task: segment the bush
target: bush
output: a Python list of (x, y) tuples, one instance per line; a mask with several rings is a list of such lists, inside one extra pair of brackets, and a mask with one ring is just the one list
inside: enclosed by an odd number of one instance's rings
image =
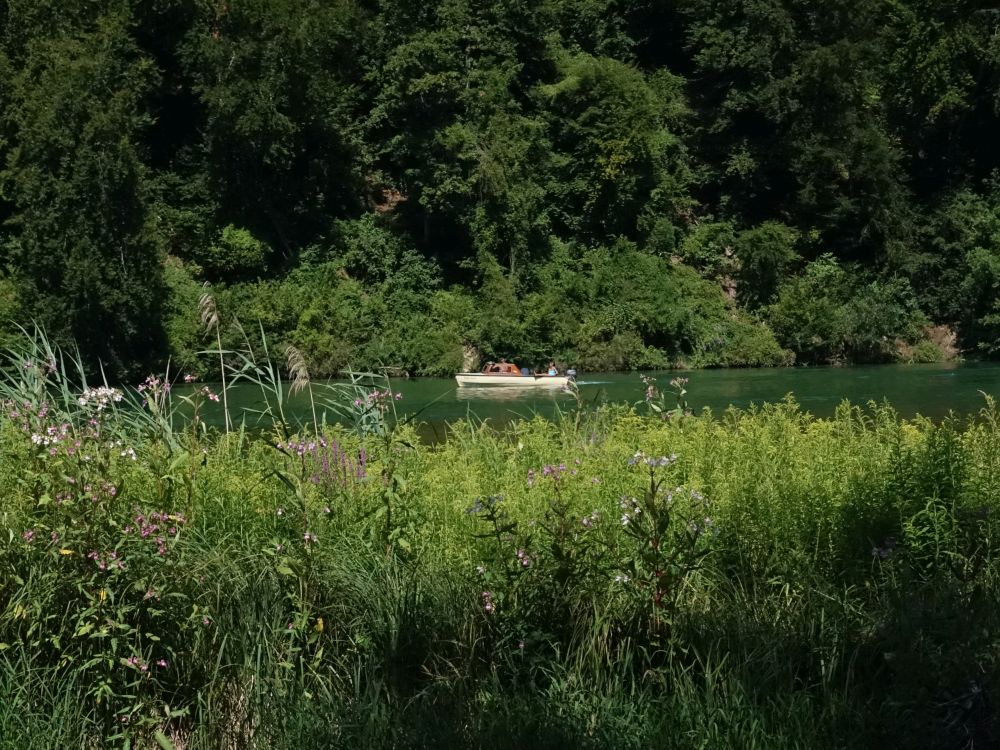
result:
[(217, 240), (206, 250), (201, 262), (214, 277), (231, 280), (248, 277), (254, 277), (264, 272), (268, 248), (249, 231), (230, 224), (223, 228)]
[(886, 282), (869, 280), (854, 269), (840, 265), (832, 256), (827, 255), (808, 265), (803, 274), (782, 284), (776, 300), (764, 310), (764, 316), (782, 344), (793, 351), (799, 361), (806, 363), (833, 364), (849, 362), (891, 362), (898, 357), (897, 341), (910, 342), (918, 341), (927, 322), (918, 307), (908, 282), (898, 279)]

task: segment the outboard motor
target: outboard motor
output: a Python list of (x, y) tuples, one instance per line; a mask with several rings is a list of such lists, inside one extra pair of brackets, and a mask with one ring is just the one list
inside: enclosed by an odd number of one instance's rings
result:
[(568, 369), (566, 370), (566, 374), (570, 379), (575, 379), (577, 372), (575, 369)]

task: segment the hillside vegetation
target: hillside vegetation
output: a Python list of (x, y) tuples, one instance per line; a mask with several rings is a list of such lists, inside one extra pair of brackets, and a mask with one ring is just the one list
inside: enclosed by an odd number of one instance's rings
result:
[(187, 369), (204, 371), (205, 334), (197, 304), (206, 284), (217, 303), (222, 344), (241, 339), (232, 320), (260, 321), (265, 336), (303, 351), (313, 374), (334, 373), (348, 364), (438, 375), (456, 371), (465, 355), (520, 357), (527, 365), (556, 359), (586, 369), (912, 361), (995, 354), (1000, 326), (997, 292), (1000, 281), (1000, 13), (970, 0), (342, 0), (111, 0), (0, 0), (0, 339), (15, 334), (11, 321), (35, 321), (115, 377), (142, 373), (170, 358)]

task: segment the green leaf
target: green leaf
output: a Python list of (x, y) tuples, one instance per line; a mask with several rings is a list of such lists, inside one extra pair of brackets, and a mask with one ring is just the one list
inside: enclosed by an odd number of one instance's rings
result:
[(177, 456), (171, 463), (169, 467), (169, 471), (171, 472), (185, 464), (189, 460), (190, 455), (186, 450)]
[(154, 732), (154, 738), (158, 746), (163, 750), (174, 750), (174, 745), (159, 729)]

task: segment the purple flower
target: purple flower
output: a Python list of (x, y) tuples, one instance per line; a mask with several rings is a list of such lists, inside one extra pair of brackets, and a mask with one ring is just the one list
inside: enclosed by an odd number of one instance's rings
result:
[(495, 605), (493, 601), (493, 592), (489, 591), (483, 591), (481, 594), (482, 605), (484, 610), (487, 614), (493, 614), (495, 611)]

